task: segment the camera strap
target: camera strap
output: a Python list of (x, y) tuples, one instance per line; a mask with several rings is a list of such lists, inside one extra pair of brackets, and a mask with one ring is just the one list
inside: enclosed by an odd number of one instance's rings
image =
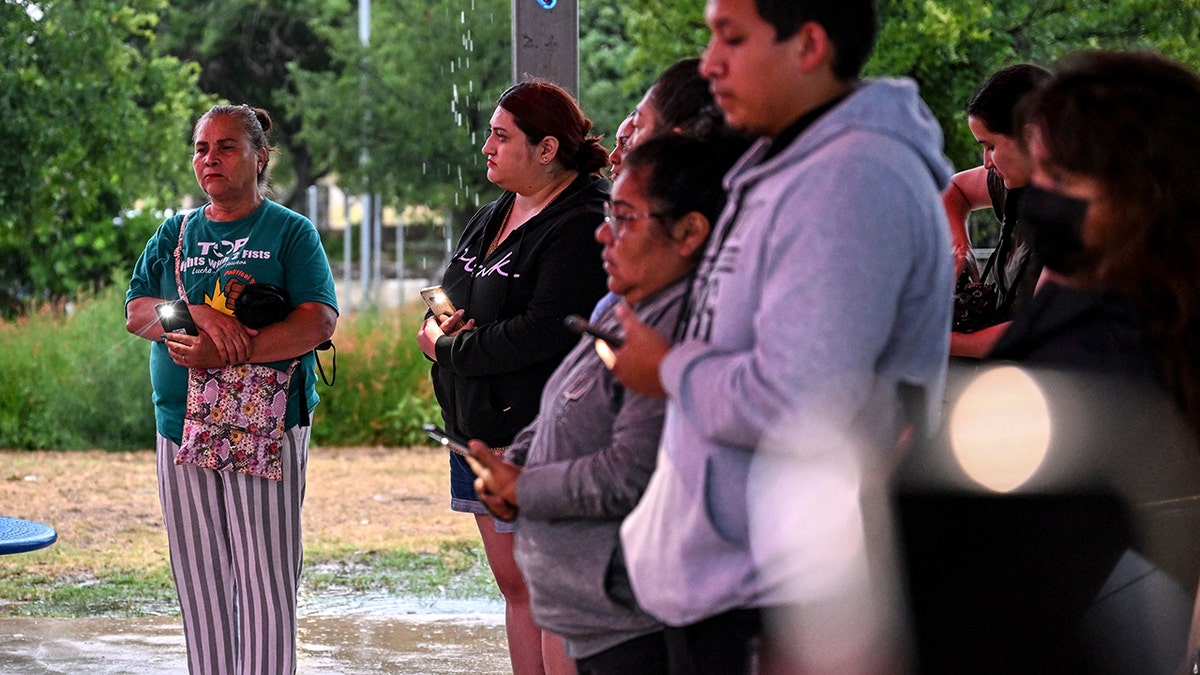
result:
[[(321, 379), (326, 386), (333, 386), (336, 381), (336, 355), (337, 357), (336, 347), (332, 340), (327, 340), (314, 348), (314, 354), (316, 357), (316, 365)], [(331, 376), (327, 378), (321, 361), (320, 354), (321, 351), (332, 351)]]

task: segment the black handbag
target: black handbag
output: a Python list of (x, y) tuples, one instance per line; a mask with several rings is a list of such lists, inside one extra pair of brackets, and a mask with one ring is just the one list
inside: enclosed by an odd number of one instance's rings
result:
[(971, 333), (999, 323), (999, 295), (995, 283), (987, 282), (996, 260), (1002, 250), (998, 246), (986, 263), (985, 268), (978, 280), (973, 280), (966, 269), (960, 276), (955, 290), (952, 324), (952, 332)]

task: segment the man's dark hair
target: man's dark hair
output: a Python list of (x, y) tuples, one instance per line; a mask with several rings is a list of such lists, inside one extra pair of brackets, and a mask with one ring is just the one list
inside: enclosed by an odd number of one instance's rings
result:
[(998, 71), (992, 75), (982, 84), (966, 107), (967, 114), (982, 121), (986, 128), (993, 133), (1011, 137), (1015, 134), (1013, 116), (1018, 104), (1025, 95), (1034, 90), (1051, 78), (1048, 70), (1036, 65), (1023, 63), (1009, 66)]
[(833, 73), (840, 79), (847, 80), (857, 78), (873, 50), (878, 31), (878, 16), (874, 0), (756, 0), (756, 6), (759, 13), (775, 30), (777, 40), (782, 41), (792, 37), (805, 22), (815, 22), (823, 27), (834, 47)]

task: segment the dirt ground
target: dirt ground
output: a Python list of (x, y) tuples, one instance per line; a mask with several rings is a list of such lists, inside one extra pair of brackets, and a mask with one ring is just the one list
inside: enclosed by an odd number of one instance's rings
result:
[[(46, 550), (20, 556), (23, 565), (33, 565), (48, 574), (85, 573), (102, 566), (136, 569), (144, 565), (166, 564), (166, 544), (157, 495), (153, 450), (121, 453), (93, 452), (0, 451), (0, 514), (46, 523), (56, 528), (59, 540)], [(440, 540), (479, 537), (472, 517), (449, 511), (446, 450), (429, 448), (314, 448), (310, 450), (303, 524), (306, 549), (366, 551), (405, 546), (421, 550), (435, 551)], [(0, 565), (17, 564), (4, 560)]]

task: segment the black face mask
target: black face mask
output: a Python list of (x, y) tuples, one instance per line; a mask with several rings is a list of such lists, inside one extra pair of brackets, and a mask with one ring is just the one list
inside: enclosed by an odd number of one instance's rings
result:
[(1087, 201), (1045, 190), (1032, 185), (1025, 188), (1019, 207), (1019, 220), (1032, 234), (1032, 243), (1035, 254), (1045, 267), (1060, 274), (1070, 275), (1080, 270), (1085, 264), (1084, 245), (1082, 237), (1082, 229), (1088, 207)]

